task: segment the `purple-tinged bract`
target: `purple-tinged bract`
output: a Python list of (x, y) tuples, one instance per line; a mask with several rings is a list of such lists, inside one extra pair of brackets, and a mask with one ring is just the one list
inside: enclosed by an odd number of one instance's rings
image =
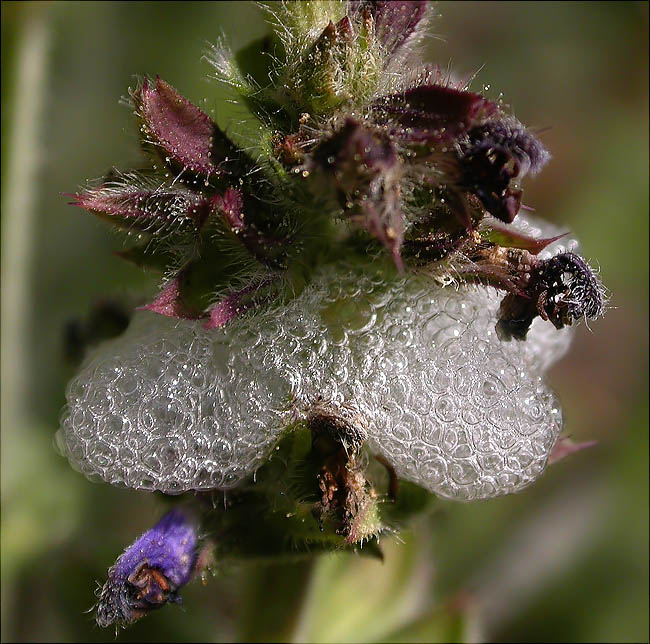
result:
[(132, 94), (136, 110), (142, 121), (143, 133), (147, 142), (159, 147), (164, 154), (168, 163), (173, 162), (182, 170), (187, 170), (202, 175), (222, 175), (225, 171), (222, 165), (232, 159), (234, 150), (229, 141), (221, 132), (211, 118), (176, 91), (171, 85), (158, 78), (154, 87), (146, 79), (139, 90)]
[(441, 85), (422, 85), (407, 90), (402, 93), (381, 98), (372, 106), (379, 119), (395, 123), (394, 134), (412, 143), (421, 142), (450, 142), (473, 126), (479, 118), (494, 113), (497, 106), (478, 94)]

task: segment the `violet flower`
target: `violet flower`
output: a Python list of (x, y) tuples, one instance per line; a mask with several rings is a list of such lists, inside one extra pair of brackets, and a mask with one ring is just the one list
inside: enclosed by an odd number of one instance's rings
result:
[(152, 610), (157, 609), (170, 602), (180, 602), (178, 591), (191, 580), (197, 560), (198, 539), (194, 522), (186, 512), (178, 508), (170, 511), (161, 518), (159, 522), (130, 545), (110, 569), (108, 579), (99, 592), (96, 607), (96, 621), (101, 628), (114, 624), (123, 626), (134, 622)]

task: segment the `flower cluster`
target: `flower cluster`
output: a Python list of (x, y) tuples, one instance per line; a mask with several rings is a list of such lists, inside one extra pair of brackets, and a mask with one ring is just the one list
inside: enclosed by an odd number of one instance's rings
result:
[(209, 117), (161, 79), (144, 81), (130, 95), (139, 122), (143, 146), (153, 160), (151, 168), (128, 172), (112, 171), (99, 186), (77, 193), (74, 203), (123, 227), (141, 232), (141, 243), (121, 254), (126, 258), (166, 272), (163, 292), (146, 308), (161, 314), (181, 318), (205, 318), (207, 326), (217, 328), (256, 304), (289, 297), (321, 263), (360, 253), (373, 257), (373, 238), (387, 249), (398, 271), (454, 272), (463, 281), (483, 281), (511, 293), (502, 311), (504, 333), (523, 338), (535, 315), (563, 325), (602, 314), (602, 290), (591, 268), (576, 255), (547, 264), (533, 258), (545, 245), (540, 240), (524, 239), (495, 227), (488, 216), (509, 224), (518, 214), (522, 199), (521, 179), (540, 170), (550, 157), (540, 141), (500, 105), (472, 91), (436, 67), (419, 63), (416, 48), (426, 32), (432, 9), (424, 2), (289, 2), (274, 6), (276, 26), (273, 53), (266, 86), (260, 86), (252, 75), (238, 68), (225, 48), (215, 49), (211, 58), (219, 79), (233, 87), (262, 123), (262, 143), (255, 159), (229, 139)]
[[(216, 77), (256, 119), (256, 145), (226, 135), (210, 117), (160, 78), (143, 80), (129, 95), (148, 163), (134, 171), (111, 170), (102, 181), (75, 194), (73, 203), (128, 231), (139, 240), (119, 255), (164, 277), (160, 293), (139, 312), (125, 335), (92, 354), (68, 389), (68, 405), (57, 440), (59, 449), (86, 475), (120, 485), (175, 494), (191, 492), (210, 501), (209, 524), (221, 556), (285, 555), (288, 547), (333, 549), (369, 541), (424, 506), (417, 490), (463, 501), (519, 491), (538, 477), (547, 463), (580, 448), (558, 438), (563, 426), (558, 402), (543, 382), (544, 371), (567, 349), (573, 322), (603, 315), (605, 292), (595, 272), (577, 252), (577, 243), (521, 214), (524, 177), (538, 173), (551, 157), (536, 135), (510, 114), (506, 105), (470, 90), (469, 83), (421, 61), (421, 47), (434, 14), (427, 1), (308, 0), (264, 3), (273, 32), (235, 56), (221, 43), (208, 55)], [(111, 569), (98, 606), (98, 624), (127, 623), (148, 610), (173, 600), (195, 566), (196, 538), (181, 515), (172, 513), (134, 544)], [(228, 511), (220, 511), (208, 497), (232, 489)]]

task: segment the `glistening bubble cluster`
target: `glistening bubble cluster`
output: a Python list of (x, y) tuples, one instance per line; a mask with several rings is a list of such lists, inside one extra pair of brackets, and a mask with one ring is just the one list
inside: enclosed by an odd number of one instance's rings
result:
[(560, 404), (542, 381), (543, 370), (566, 350), (571, 334), (536, 319), (526, 342), (500, 342), (494, 330), (500, 296), (489, 288), (443, 288), (420, 276), (409, 276), (387, 283), (379, 273), (329, 266), (290, 304), (236, 320), (221, 330), (205, 330), (199, 322), (173, 320), (148, 312), (138, 312), (124, 335), (99, 347), (67, 389), (67, 405), (56, 442), (73, 466), (91, 478), (134, 488), (171, 493), (233, 487), (262, 464), (286, 427), (319, 399), (351, 406), (367, 417), (370, 449), (387, 457), (399, 475), (445, 497), (466, 500), (490, 497), (519, 490), (539, 476), (562, 427)]

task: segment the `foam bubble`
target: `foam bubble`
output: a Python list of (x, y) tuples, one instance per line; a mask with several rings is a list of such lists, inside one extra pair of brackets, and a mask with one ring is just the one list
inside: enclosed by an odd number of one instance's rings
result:
[(73, 466), (91, 478), (134, 488), (175, 493), (235, 486), (262, 464), (288, 424), (320, 398), (356, 408), (368, 419), (370, 449), (390, 460), (399, 476), (412, 481), (443, 497), (466, 500), (490, 497), (519, 490), (539, 476), (563, 425), (558, 401), (542, 380), (544, 370), (566, 351), (572, 334), (535, 320), (526, 342), (500, 342), (494, 330), (501, 295), (489, 288), (442, 288), (417, 275), (387, 283), (377, 274), (332, 266), (323, 268), (311, 285), (290, 304), (234, 321), (222, 330), (204, 330), (199, 322), (169, 319), (150, 312), (138, 312), (124, 335), (97, 348), (68, 386), (66, 408), (56, 441)]

